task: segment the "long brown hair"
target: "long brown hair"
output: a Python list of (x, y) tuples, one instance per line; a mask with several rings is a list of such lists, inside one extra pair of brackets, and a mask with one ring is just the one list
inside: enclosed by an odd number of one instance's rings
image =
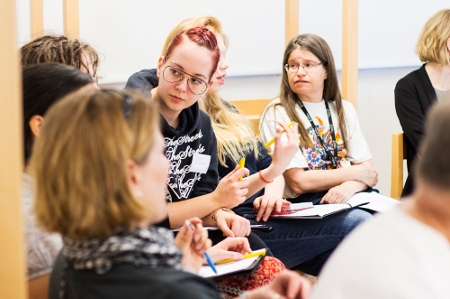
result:
[(327, 77), (324, 82), (323, 99), (328, 102), (335, 102), (337, 111), (340, 131), (345, 148), (348, 142), (347, 137), (347, 129), (344, 110), (343, 108), (341, 95), (339, 87), (334, 60), (330, 47), (321, 37), (313, 34), (302, 34), (292, 39), (287, 46), (284, 53), (282, 65), (282, 80), (280, 90), (280, 100), (281, 104), (274, 105), (282, 105), (286, 111), (290, 119), (298, 123), (298, 128), (300, 136), (300, 143), (304, 146), (311, 148), (315, 148), (313, 143), (306, 131), (306, 129), (296, 112), (295, 107), (301, 98), (291, 90), (289, 83), (288, 75), (284, 68), (285, 64), (287, 64), (291, 53), (295, 50), (300, 48), (308, 51), (315, 55), (321, 62), (327, 73)]

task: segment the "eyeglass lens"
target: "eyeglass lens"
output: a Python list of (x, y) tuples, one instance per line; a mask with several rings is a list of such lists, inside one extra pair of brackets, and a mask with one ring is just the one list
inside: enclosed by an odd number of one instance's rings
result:
[(171, 66), (167, 66), (164, 70), (163, 72), (163, 76), (166, 81), (171, 82), (177, 82), (183, 80), (186, 75), (188, 78), (187, 82), (188, 86), (192, 93), (199, 95), (203, 93), (206, 89), (208, 85), (204, 81), (194, 77), (176, 68)]
[(323, 63), (314, 63), (308, 62), (304, 64), (293, 64), (295, 63), (290, 64), (286, 64), (285, 67), (286, 71), (295, 72), (297, 72), (301, 66), (305, 72), (309, 72), (315, 70), (318, 66), (322, 64)]

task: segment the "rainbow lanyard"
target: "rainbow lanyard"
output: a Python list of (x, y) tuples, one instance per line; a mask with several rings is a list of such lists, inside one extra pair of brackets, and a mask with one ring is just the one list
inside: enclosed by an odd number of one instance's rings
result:
[(315, 133), (319, 140), (319, 141), (326, 153), (326, 154), (329, 158), (330, 159), (334, 169), (338, 168), (337, 167), (338, 151), (338, 146), (336, 141), (335, 134), (334, 126), (332, 121), (331, 114), (328, 104), (326, 100), (324, 100), (326, 108), (329, 123), (330, 127), (330, 131), (332, 139), (333, 147), (334, 151), (334, 155), (329, 151), (325, 145), (325, 144), (318, 131), (317, 127), (314, 123), (311, 117), (306, 108), (301, 100), (298, 101), (299, 105), (303, 112), (305, 114), (309, 121)]

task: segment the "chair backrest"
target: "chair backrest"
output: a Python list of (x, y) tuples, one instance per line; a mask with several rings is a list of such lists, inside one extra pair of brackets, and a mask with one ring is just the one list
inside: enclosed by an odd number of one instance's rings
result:
[(391, 197), (396, 199), (400, 198), (403, 188), (403, 161), (406, 157), (405, 149), (403, 139), (404, 138), (403, 133), (396, 133), (392, 134), (392, 144), (391, 177)]
[(255, 134), (258, 135), (259, 133), (259, 122), (261, 114), (266, 106), (272, 99), (268, 98), (264, 98), (262, 99), (235, 100), (228, 101), (233, 105), (244, 115), (249, 119), (252, 124)]

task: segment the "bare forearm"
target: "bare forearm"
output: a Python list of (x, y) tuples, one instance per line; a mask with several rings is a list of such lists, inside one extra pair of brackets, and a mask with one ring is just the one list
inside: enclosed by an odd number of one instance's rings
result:
[(179, 227), (183, 225), (185, 220), (193, 217), (197, 217), (203, 219), (219, 208), (221, 208), (217, 201), (212, 199), (213, 193), (205, 195), (178, 202), (173, 202), (168, 204), (168, 214), (171, 228), (175, 228)]
[(293, 191), (300, 194), (304, 193), (324, 191), (348, 181), (356, 181), (357, 179), (353, 171), (352, 167), (343, 168), (328, 170), (309, 170), (305, 171), (302, 169), (290, 169), (285, 171), (284, 176), (287, 184)]
[(362, 182), (358, 181), (348, 181), (341, 184), (341, 185), (345, 186), (352, 194), (365, 190), (369, 187), (368, 186)]
[[(267, 192), (267, 188), (273, 185), (278, 178), (282, 177), (281, 172), (277, 171), (274, 167), (269, 166), (268, 168), (261, 170), (261, 174), (264, 179), (264, 180), (261, 179), (259, 173), (256, 173), (246, 178), (249, 181), (248, 192), (246, 196), (248, 199), (263, 188), (266, 188), (266, 192), (265, 193)], [(273, 183), (268, 183), (264, 181), (265, 180)], [(284, 179), (282, 179), (283, 183), (284, 185)]]
[(275, 198), (281, 198), (283, 197), (285, 182), (283, 176), (279, 175), (271, 184), (268, 184), (265, 188), (264, 194)]

